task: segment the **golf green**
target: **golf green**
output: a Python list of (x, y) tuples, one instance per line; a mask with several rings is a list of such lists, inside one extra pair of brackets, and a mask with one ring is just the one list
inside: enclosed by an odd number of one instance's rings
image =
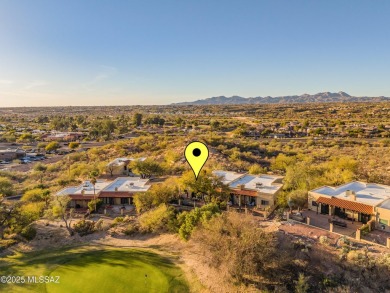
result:
[[(142, 249), (112, 248), (99, 249), (88, 247), (81, 248), (35, 253), (21, 254), (1, 259), (0, 271), (4, 272), (0, 275), (26, 276), (24, 283), (14, 284), (0, 284), (0, 291), (15, 292), (42, 292), (55, 293), (70, 292), (74, 293), (81, 292), (85, 293), (92, 292), (188, 292), (189, 288), (183, 272), (169, 260), (154, 253)], [(39, 276), (47, 276), (45, 282), (40, 283)], [(27, 283), (27, 276), (36, 276), (36, 279), (30, 279)]]

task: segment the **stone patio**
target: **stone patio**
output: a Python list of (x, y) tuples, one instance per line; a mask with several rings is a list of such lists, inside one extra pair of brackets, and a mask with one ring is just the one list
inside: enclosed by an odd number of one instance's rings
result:
[[(309, 217), (310, 219), (310, 225), (325, 229), (329, 231), (330, 227), (328, 220), (330, 217), (329, 215), (325, 215), (309, 210), (305, 211), (302, 211), (302, 215), (305, 217)], [(356, 230), (362, 226), (363, 224), (359, 222), (354, 222), (347, 220), (341, 219), (336, 216), (335, 219), (341, 220), (347, 223), (347, 227), (342, 227), (335, 225), (333, 225), (333, 232), (352, 237), (355, 237)]]

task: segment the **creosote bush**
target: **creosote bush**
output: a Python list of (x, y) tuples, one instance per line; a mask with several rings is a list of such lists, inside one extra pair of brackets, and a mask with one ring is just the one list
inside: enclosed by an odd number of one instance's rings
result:
[(83, 219), (78, 222), (74, 224), (73, 228), (75, 232), (77, 232), (80, 236), (84, 236), (92, 233), (95, 232), (95, 222), (86, 220)]
[(171, 222), (175, 219), (175, 213), (174, 208), (168, 206), (162, 203), (161, 205), (141, 215), (139, 219), (140, 229), (146, 232), (156, 232), (173, 230)]
[(28, 226), (27, 226), (21, 230), (20, 235), (25, 238), (25, 239), (29, 241), (34, 239), (37, 233), (36, 229), (31, 225), (30, 225)]

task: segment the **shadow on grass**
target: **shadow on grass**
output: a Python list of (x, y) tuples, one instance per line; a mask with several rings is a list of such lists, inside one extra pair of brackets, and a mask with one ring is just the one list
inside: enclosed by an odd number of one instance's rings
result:
[[(188, 286), (184, 280), (182, 271), (169, 259), (161, 256), (155, 253), (140, 249), (126, 248), (105, 248), (90, 246), (82, 246), (80, 247), (71, 247), (53, 250), (28, 253), (15, 256), (9, 259), (12, 260), (7, 264), (3, 262), (1, 269), (4, 275), (21, 275), (21, 271), (25, 274), (35, 275), (40, 270), (44, 269), (44, 275), (50, 275), (50, 273), (61, 267), (74, 272), (82, 271), (86, 269), (95, 269), (101, 264), (105, 264), (114, 267), (123, 267), (124, 269), (130, 266), (133, 268), (141, 268), (140, 263), (144, 263), (157, 268), (165, 275), (167, 279), (172, 292), (180, 292), (175, 289), (184, 289)], [(7, 260), (7, 257), (1, 260)]]

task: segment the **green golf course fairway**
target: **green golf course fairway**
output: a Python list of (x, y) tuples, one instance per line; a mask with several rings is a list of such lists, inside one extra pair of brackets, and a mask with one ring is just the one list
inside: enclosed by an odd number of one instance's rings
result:
[(189, 290), (183, 271), (167, 259), (146, 250), (122, 248), (107, 248), (101, 249), (90, 247), (83, 247), (74, 249), (56, 250), (45, 252), (21, 254), (0, 259), (0, 267), (1, 275), (26, 276), (47, 276), (54, 277), (59, 276), (59, 284), (54, 283), (40, 284), (0, 284), (0, 292), (42, 292), (55, 293), (70, 292), (74, 293), (81, 292), (85, 293), (92, 292), (188, 292)]

